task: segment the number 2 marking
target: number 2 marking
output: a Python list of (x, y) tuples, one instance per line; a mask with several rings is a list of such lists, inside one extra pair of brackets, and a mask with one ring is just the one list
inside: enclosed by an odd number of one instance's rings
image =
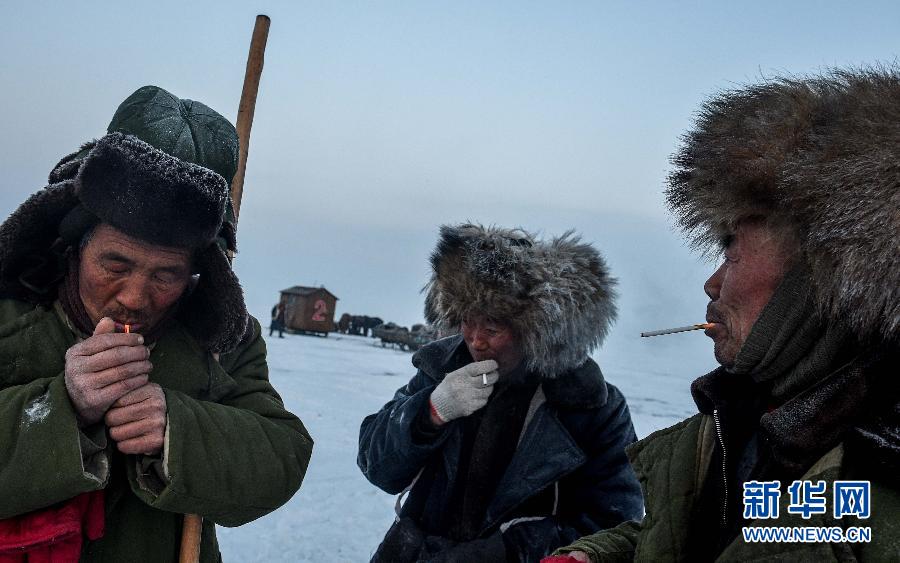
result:
[(314, 315), (312, 316), (312, 320), (320, 322), (326, 320), (325, 316), (324, 316), (327, 311), (327, 306), (324, 300), (321, 299), (316, 301), (314, 305), (315, 311)]

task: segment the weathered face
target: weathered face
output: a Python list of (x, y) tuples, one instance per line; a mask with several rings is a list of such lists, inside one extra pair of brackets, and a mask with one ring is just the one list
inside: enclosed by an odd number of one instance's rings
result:
[(109, 317), (119, 324), (130, 324), (134, 332), (146, 332), (157, 324), (175, 304), (189, 284), (191, 272), (191, 259), (189, 250), (155, 246), (131, 237), (108, 225), (102, 224), (97, 226), (92, 236), (80, 253), (79, 282), (80, 296), (89, 317), (95, 325), (102, 317)]
[(717, 323), (712, 327), (704, 332), (714, 340), (714, 353), (717, 361), (724, 366), (731, 367), (758, 317), (771, 298), (784, 275), (788, 260), (788, 255), (770, 229), (759, 222), (740, 223), (734, 236), (728, 243), (724, 251), (724, 262), (705, 283), (704, 290), (711, 300), (707, 308), (707, 322)]
[(462, 334), (468, 350), (475, 361), (480, 361), (492, 359), (498, 363), (500, 375), (507, 374), (516, 368), (524, 358), (518, 339), (508, 325), (485, 318), (472, 318), (462, 323)]

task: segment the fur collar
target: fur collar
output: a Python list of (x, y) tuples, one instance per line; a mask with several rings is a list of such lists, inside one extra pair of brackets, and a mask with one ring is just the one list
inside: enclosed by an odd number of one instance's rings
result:
[(894, 375), (895, 367), (900, 359), (900, 348), (883, 347), (862, 353), (780, 404), (764, 408), (771, 400), (766, 386), (753, 382), (750, 377), (728, 373), (722, 366), (694, 381), (691, 387), (692, 394), (700, 412), (709, 415), (716, 409), (723, 409), (726, 417), (730, 411), (739, 410), (745, 415), (754, 408), (748, 406), (755, 402), (760, 404), (759, 426), (777, 461), (784, 467), (802, 472), (825, 452), (843, 441), (849, 451), (858, 452), (857, 458), (895, 480), (900, 468), (900, 388)]

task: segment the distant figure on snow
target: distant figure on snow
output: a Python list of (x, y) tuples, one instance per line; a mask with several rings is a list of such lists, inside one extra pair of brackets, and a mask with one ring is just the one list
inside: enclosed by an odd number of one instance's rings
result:
[(273, 331), (278, 330), (279, 334), (279, 338), (284, 338), (283, 334), (285, 319), (285, 309), (283, 303), (279, 302), (272, 308), (271, 312), (270, 331), (269, 336), (273, 336)]

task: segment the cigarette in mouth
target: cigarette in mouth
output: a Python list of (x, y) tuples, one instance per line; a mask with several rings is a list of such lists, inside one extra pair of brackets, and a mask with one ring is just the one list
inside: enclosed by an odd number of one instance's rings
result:
[(651, 337), (656, 336), (676, 333), (711, 328), (716, 323), (701, 323), (692, 325), (674, 328), (652, 331), (646, 332), (642, 332), (640, 336), (643, 337)]

